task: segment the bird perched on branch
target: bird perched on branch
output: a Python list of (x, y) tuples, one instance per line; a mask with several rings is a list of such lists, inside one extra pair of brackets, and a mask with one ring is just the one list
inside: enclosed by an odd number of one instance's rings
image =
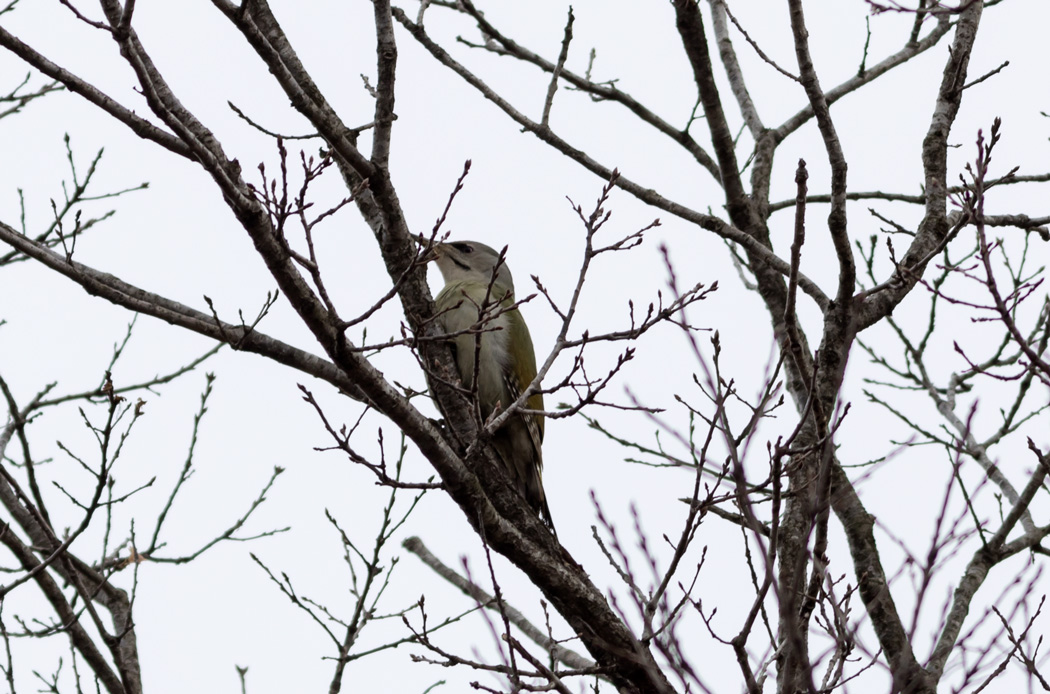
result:
[[(463, 387), (476, 390), (482, 417), (487, 418), (495, 412), (503, 412), (517, 400), (537, 374), (534, 350), (528, 328), (514, 302), (513, 279), (501, 253), (486, 245), (471, 241), (435, 244), (436, 263), (446, 283), (435, 299), (437, 319), (444, 332), (454, 335), (451, 342)], [(515, 413), (493, 434), (493, 444), (513, 484), (529, 504), (553, 531), (553, 525), (542, 484), (542, 443), (545, 421), (541, 414)], [(543, 410), (542, 394), (534, 393), (526, 401), (525, 410)]]

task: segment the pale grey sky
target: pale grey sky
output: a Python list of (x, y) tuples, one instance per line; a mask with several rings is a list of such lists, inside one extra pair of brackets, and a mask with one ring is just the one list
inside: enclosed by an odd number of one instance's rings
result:
[[(288, 469), (246, 529), (251, 533), (291, 525), (291, 532), (247, 544), (220, 544), (189, 566), (141, 565), (136, 613), (146, 689), (151, 692), (238, 691), (234, 664), (247, 666), (250, 693), (326, 691), (332, 670), (330, 641), (280, 594), (247, 554), (290, 576), (297, 590), (345, 615), (352, 605), (338, 537), (323, 516), (328, 508), (365, 548), (375, 535), (376, 513), (386, 498), (369, 473), (315, 447), (329, 444), (295, 384), (308, 385), (336, 420), (353, 422), (361, 408), (325, 387), (251, 355), (224, 350), (205, 367), (219, 375), (197, 447), (197, 469), (169, 519), (169, 553), (188, 552), (228, 526), (251, 502), (275, 465)], [(80, 171), (103, 146), (96, 194), (149, 182), (150, 189), (93, 204), (90, 210), (117, 209), (115, 217), (77, 242), (77, 259), (204, 311), (206, 294), (224, 315), (254, 314), (274, 284), (205, 172), (135, 136), (75, 95), (60, 92), (0, 122), (0, 220), (16, 225), (21, 187), (31, 230), (47, 224), (68, 172), (62, 136), (68, 132)], [(399, 70), (391, 170), (411, 226), (425, 234), (439, 215), (466, 159), (474, 166), (446, 224), (452, 235), (510, 247), (508, 258), (522, 296), (534, 274), (563, 302), (572, 290), (584, 233), (565, 196), (590, 210), (603, 182), (520, 129), (398, 30)], [(725, 370), (747, 395), (758, 390), (772, 343), (768, 318), (757, 297), (744, 291), (721, 241), (616, 190), (605, 239), (628, 234), (659, 217), (662, 222), (633, 253), (602, 258), (586, 286), (579, 329), (603, 330), (625, 325), (628, 299), (644, 307), (666, 283), (658, 244), (668, 244), (683, 284), (718, 281), (720, 290), (688, 313), (695, 325), (720, 329)], [(260, 123), (290, 135), (307, 129), (240, 36), (209, 3), (139, 1), (134, 28), (185, 105), (217, 133), (253, 183), (259, 161), (276, 171), (273, 142), (246, 126), (225, 104), (230, 100)], [(0, 271), (0, 372), (24, 401), (51, 380), (63, 393), (95, 386), (130, 316), (31, 262)], [(630, 539), (629, 503), (636, 504), (652, 542), (678, 533), (692, 476), (625, 464), (626, 451), (574, 419), (550, 422), (545, 443), (545, 482), (560, 538), (602, 587), (622, 588), (591, 539), (592, 489)], [(1037, 0), (1011, 0), (986, 10), (969, 73), (979, 77), (1009, 59), (1010, 67), (969, 91), (953, 131), (953, 172), (973, 158), (975, 133), (1001, 115), (1005, 129), (995, 164), (1027, 173), (1045, 172), (1048, 150), (1045, 38), (1050, 6)], [(916, 193), (922, 178), (919, 153), (949, 43), (942, 44), (831, 108), (850, 164), (850, 189)], [(583, 72), (589, 47), (596, 47), (595, 78), (612, 79), (673, 124), (687, 121), (695, 93), (669, 3), (578, 0), (570, 68)], [(557, 132), (625, 175), (699, 210), (722, 210), (718, 186), (669, 141), (640, 127), (624, 109), (561, 90), (550, 121)], [(370, 2), (274, 2), (273, 7), (306, 65), (348, 124), (367, 123), (373, 107), (359, 75), (375, 75)], [(129, 490), (157, 475), (158, 484), (115, 511), (115, 535), (148, 526), (184, 461), (204, 370), (152, 394), (114, 476)], [(112, 39), (80, 23), (57, 3), (37, 0), (0, 17), (0, 25), (142, 114), (148, 111)], [(856, 73), (870, 18), (870, 64), (900, 47), (912, 19), (889, 13), (869, 18), (866, 3), (823, 0), (806, 4), (816, 67), (825, 90)], [(860, 486), (865, 504), (891, 532), (924, 551), (945, 479), (943, 455), (919, 451), (897, 458)], [(626, 387), (648, 405), (669, 408), (664, 421), (683, 428), (688, 418), (672, 394), (701, 399), (688, 375), (696, 366), (682, 335), (666, 326), (646, 336), (608, 396), (627, 403)], [(389, 286), (371, 233), (351, 206), (325, 225), (321, 241), (330, 288), (349, 316), (371, 304)], [(537, 71), (454, 44), (457, 34), (476, 39), (476, 31), (436, 7), (427, 13), (427, 29), (525, 112), (539, 115), (548, 80)], [(434, 691), (462, 691), (471, 679), (497, 686), (488, 675), (410, 663), (414, 645), (353, 662), (343, 691), (421, 692), (440, 678), (449, 682)], [(855, 407), (839, 433), (843, 462), (858, 463), (885, 453), (909, 432), (862, 397), (867, 359), (855, 350), (844, 391)], [(171, 369), (210, 348), (206, 340), (144, 317), (114, 376), (125, 384)], [(431, 492), (404, 528), (451, 565), (468, 556), (475, 576), (487, 575), (479, 542), (449, 498)], [(560, 44), (567, 4), (490, 2), (485, 15), (525, 45), (553, 58)], [(425, 593), (432, 622), (470, 604), (394, 543), (399, 564), (379, 612), (404, 608)], [(711, 517), (696, 544), (709, 549), (697, 592), (723, 597), (750, 581), (738, 563), (740, 530)], [(800, 87), (769, 68), (734, 34), (734, 43), (765, 123), (774, 127), (807, 103)], [(785, 4), (736, 2), (731, 7), (766, 52), (788, 70), (796, 70)], [(811, 122), (778, 150), (773, 199), (794, 197), (793, 170), (799, 156), (809, 162), (811, 192), (828, 190), (824, 149)], [(53, 469), (73, 475), (52, 441), (89, 453), (91, 439), (73, 408), (50, 413), (33, 426), (40, 456), (57, 456)], [(697, 619), (688, 634), (712, 691), (738, 692), (740, 677), (729, 648), (715, 644)], [(827, 286), (837, 273), (829, 243), (818, 233), (827, 209), (813, 205), (802, 270)], [(492, 640), (480, 620), (472, 617), (440, 637), (453, 650), (494, 658)], [(542, 623), (537, 591), (502, 559), (497, 568), (510, 601)], [(524, 308), (541, 361), (560, 324), (539, 297)], [(652, 444), (654, 424), (638, 413), (590, 412), (623, 436)], [(312, 340), (280, 302), (261, 329), (309, 350)], [(1020, 188), (997, 192), (990, 205), (1016, 212), (1047, 214), (1045, 198)], [(18, 642), (28, 653), (17, 665), (21, 690), (33, 689), (31, 669), (52, 670), (57, 656), (45, 646)], [(979, 339), (980, 330), (962, 318), (937, 348), (945, 373), (965, 368), (950, 339)], [(423, 385), (409, 355), (388, 353), (377, 360), (389, 379)], [(863, 240), (883, 226), (860, 202), (849, 207), (852, 237)], [(371, 341), (396, 334), (401, 316), (391, 305), (368, 327)], [(731, 634), (751, 599), (746, 593), (720, 607), (718, 622)], [(361, 643), (376, 645), (404, 632), (399, 619), (370, 625)], [(0, 91), (12, 87), (27, 70), (7, 53), (0, 55)], [(34, 588), (25, 585), (5, 603), (4, 618), (32, 611)], [(396, 439), (392, 425), (370, 416), (357, 436), (365, 451), (381, 426), (389, 444)], [(792, 220), (786, 211), (772, 219), (778, 252), (786, 253)], [(926, 319), (918, 291), (896, 314), (905, 323)], [(963, 554), (935, 585), (938, 609), (967, 555)], [(406, 477), (419, 480), (433, 473), (416, 451), (409, 451)], [(764, 442), (795, 422), (787, 415), (764, 430), (754, 457), (762, 465)], [(334, 170), (319, 188), (330, 203), (345, 194)], [(876, 207), (907, 225), (920, 211), (884, 203)], [(596, 371), (613, 362), (614, 350), (594, 348), (587, 363)], [(289, 142), (290, 151), (316, 153), (321, 141)], [(723, 100), (735, 129), (742, 121), (726, 90)], [(1020, 455), (1001, 463), (1015, 472), (1031, 464)], [(885, 539), (889, 567), (898, 565), (900, 553)], [(929, 402), (915, 400), (915, 416), (930, 417)], [(84, 549), (97, 543), (102, 529), (77, 541)], [(800, 307), (804, 321), (818, 317), (808, 302)], [(1045, 415), (1035, 432), (1047, 443)], [(830, 570), (853, 575), (842, 559)], [(935, 616), (918, 633), (936, 633)], [(1033, 510), (1045, 522), (1046, 498)]]

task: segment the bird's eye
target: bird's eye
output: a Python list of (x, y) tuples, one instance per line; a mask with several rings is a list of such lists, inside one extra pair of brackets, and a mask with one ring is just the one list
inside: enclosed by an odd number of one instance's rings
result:
[(474, 249), (471, 245), (467, 243), (460, 242), (451, 244), (454, 248), (465, 254), (473, 253)]

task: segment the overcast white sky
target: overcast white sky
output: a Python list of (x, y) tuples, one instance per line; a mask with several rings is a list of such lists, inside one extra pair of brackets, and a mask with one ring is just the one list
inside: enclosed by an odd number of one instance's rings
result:
[[(250, 533), (291, 525), (291, 532), (249, 544), (221, 544), (189, 566), (142, 565), (136, 611), (145, 685), (150, 692), (237, 691), (236, 665), (247, 666), (250, 693), (325, 691), (331, 676), (331, 642), (277, 591), (247, 553), (290, 576), (297, 589), (345, 616), (352, 604), (338, 537), (323, 517), (328, 508), (363, 547), (370, 547), (385, 494), (338, 454), (313, 451), (328, 442), (312, 410), (299, 399), (297, 382), (312, 388), (335, 420), (353, 422), (360, 408), (328, 388), (256, 357), (225, 350), (205, 367), (219, 375), (196, 450), (197, 470), (171, 514), (169, 555), (191, 551), (238, 518), (277, 465), (288, 469), (248, 527)], [(274, 284), (205, 172), (133, 135), (75, 95), (59, 92), (0, 122), (0, 220), (17, 226), (21, 188), (29, 230), (45, 226), (69, 176), (62, 134), (68, 133), (80, 171), (104, 147), (95, 194), (150, 182), (150, 189), (93, 204), (88, 211), (117, 210), (115, 218), (77, 242), (77, 259), (203, 311), (207, 294), (225, 318), (255, 313)], [(520, 295), (534, 274), (563, 302), (572, 290), (584, 233), (565, 196), (590, 208), (603, 183), (512, 123), (398, 30), (399, 65), (392, 173), (413, 230), (426, 233), (440, 212), (467, 158), (474, 166), (446, 224), (455, 236), (509, 248)], [(603, 256), (586, 288), (579, 327), (598, 331), (625, 325), (627, 300), (645, 306), (666, 283), (658, 244), (668, 244), (684, 284), (718, 281), (721, 290), (689, 312), (695, 325), (720, 329), (727, 372), (747, 394), (758, 391), (772, 341), (767, 316), (757, 297), (744, 291), (721, 241), (616, 191), (605, 238), (625, 235), (659, 217), (663, 223), (631, 255)], [(183, 103), (216, 133), (253, 182), (259, 161), (276, 171), (276, 147), (229, 110), (228, 100), (269, 128), (293, 135), (308, 130), (238, 33), (209, 3), (138, 1), (134, 28)], [(96, 386), (130, 317), (41, 267), (25, 263), (0, 271), (0, 372), (24, 402), (52, 380), (63, 393)], [(550, 423), (544, 448), (546, 487), (561, 539), (601, 586), (620, 587), (591, 540), (592, 490), (627, 533), (627, 504), (635, 503), (653, 540), (678, 532), (691, 475), (624, 464), (626, 453), (575, 418)], [(975, 133), (1000, 115), (1005, 122), (996, 171), (1045, 172), (1048, 160), (1045, 35), (1050, 5), (1040, 0), (1011, 0), (986, 10), (969, 72), (975, 77), (1011, 61), (1000, 74), (969, 91), (953, 132), (953, 172), (972, 157)], [(694, 104), (694, 88), (668, 3), (578, 0), (569, 67), (583, 73), (589, 48), (596, 47), (595, 78), (612, 80), (672, 123), (685, 123)], [(947, 42), (832, 107), (850, 166), (850, 188), (915, 193), (922, 178), (919, 151), (947, 52)], [(720, 211), (717, 185), (672, 143), (642, 128), (625, 109), (562, 90), (553, 105), (552, 128), (604, 163), (694, 209)], [(366, 124), (374, 106), (359, 77), (376, 69), (370, 2), (271, 2), (303, 61), (346, 123)], [(204, 370), (147, 396), (146, 417), (136, 427), (114, 477), (128, 490), (157, 476), (159, 483), (115, 512), (115, 535), (148, 528), (184, 461)], [(1, 17), (2, 26), (141, 114), (148, 111), (113, 40), (79, 22), (59, 3), (34, 0)], [(869, 17), (865, 2), (823, 0), (806, 4), (815, 62), (825, 89), (856, 73), (870, 20), (869, 65), (899, 48), (912, 19), (892, 14)], [(944, 455), (903, 455), (863, 484), (862, 497), (881, 522), (921, 550), (945, 476)], [(689, 421), (672, 394), (702, 400), (689, 379), (695, 363), (681, 334), (666, 327), (643, 338), (611, 395), (626, 403), (625, 387), (651, 406), (668, 407), (666, 421), (683, 428)], [(325, 227), (321, 243), (329, 286), (347, 316), (370, 305), (389, 285), (370, 231), (349, 207)], [(527, 113), (539, 116), (547, 81), (539, 72), (454, 44), (456, 35), (478, 38), (468, 25), (433, 7), (427, 15), (428, 30)], [(211, 347), (204, 339), (144, 317), (113, 377), (120, 385), (173, 369)], [(863, 400), (861, 378), (871, 372), (859, 350), (854, 352), (845, 393), (856, 407), (839, 434), (842, 460), (855, 464), (884, 454), (908, 431)], [(484, 675), (412, 664), (404, 647), (351, 664), (344, 691), (420, 691), (442, 678), (451, 692)], [(450, 565), (467, 555), (476, 576), (484, 573), (480, 546), (455, 505), (437, 493), (427, 496), (400, 536), (418, 535)], [(526, 46), (553, 58), (560, 44), (567, 4), (487, 2), (486, 16)], [(394, 543), (390, 553), (402, 556), (380, 612), (403, 608), (425, 593), (433, 622), (470, 604)], [(741, 536), (735, 527), (711, 518), (700, 533), (708, 554), (697, 592), (722, 598), (748, 580), (737, 561)], [(734, 33), (735, 44), (764, 122), (774, 127), (806, 104), (802, 89), (763, 64)], [(89, 456), (92, 442), (75, 409), (51, 412), (33, 425), (37, 457), (57, 457), (48, 470), (71, 487), (86, 483), (55, 447), (56, 439)], [(786, 3), (734, 3), (731, 7), (766, 52), (794, 71)], [(827, 167), (812, 123), (778, 150), (773, 199), (794, 196), (793, 170), (799, 156), (808, 160), (811, 192), (827, 191)], [(727, 647), (715, 645), (697, 621), (691, 633), (706, 682), (717, 692), (739, 691), (739, 673)], [(20, 641), (19, 690), (34, 690), (32, 670), (51, 671), (62, 649)], [(511, 602), (541, 622), (537, 592), (505, 562), (497, 563)], [(446, 645), (492, 658), (492, 640), (477, 619), (447, 632)], [(818, 231), (805, 250), (802, 270), (826, 287), (838, 272)], [(260, 329), (311, 350), (313, 346), (291, 311), (279, 303)], [(639, 414), (591, 411), (620, 434), (652, 444), (654, 424)], [(524, 308), (541, 361), (559, 323), (539, 299)], [(950, 341), (978, 339), (978, 329), (959, 318), (936, 347), (946, 374), (965, 368)], [(996, 209), (1046, 215), (1046, 197), (1025, 189), (1004, 191), (989, 203)], [(408, 355), (384, 354), (377, 363), (393, 381), (423, 385)], [(881, 227), (864, 203), (849, 207), (852, 237), (864, 240)], [(0, 92), (15, 86), (28, 69), (7, 53), (0, 56)], [(4, 619), (33, 614), (32, 586), (24, 586), (5, 604)], [(397, 333), (400, 315), (391, 305), (368, 328), (371, 341)], [(403, 630), (395, 619), (369, 627), (361, 644), (377, 645)], [(925, 321), (925, 299), (911, 298), (897, 312), (903, 324)], [(375, 417), (366, 419), (358, 442), (367, 450), (378, 426), (393, 443), (393, 428)], [(786, 251), (791, 220), (785, 213), (772, 220), (778, 251)], [(433, 474), (419, 455), (409, 451), (405, 474), (415, 480)], [(920, 211), (882, 203), (877, 209), (908, 225)], [(318, 203), (345, 195), (334, 171)], [(728, 632), (739, 619), (731, 599), (718, 617)], [(614, 351), (594, 348), (591, 369), (612, 363)], [(1048, 441), (1045, 416), (1030, 432), (1044, 448)], [(1015, 474), (1031, 464), (1021, 455), (1001, 462)], [(736, 128), (741, 121), (727, 91), (722, 100)], [(929, 417), (929, 403), (917, 399), (908, 412)], [(831, 571), (852, 574), (843, 551)], [(811, 228), (818, 229), (826, 211), (812, 207)], [(319, 140), (289, 144), (316, 154)], [(772, 425), (766, 437), (793, 423), (789, 416)], [(89, 555), (99, 534), (77, 541)], [(53, 513), (77, 514), (56, 498)], [(800, 308), (811, 326), (817, 314), (809, 304)], [(884, 540), (891, 567), (901, 556)], [(1046, 497), (1033, 510), (1045, 523)], [(952, 585), (938, 582), (938, 603)], [(918, 633), (936, 633), (935, 617)]]

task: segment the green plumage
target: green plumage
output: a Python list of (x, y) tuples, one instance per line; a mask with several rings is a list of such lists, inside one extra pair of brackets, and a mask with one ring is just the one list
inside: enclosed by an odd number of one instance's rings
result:
[[(481, 414), (486, 418), (511, 406), (537, 375), (534, 349), (527, 325), (514, 304), (513, 281), (505, 265), (498, 263), (499, 255), (492, 249), (474, 241), (437, 245), (437, 263), (447, 283), (435, 299), (439, 324), (446, 333), (460, 333), (451, 339), (456, 357), (457, 369), (464, 387), (471, 388), (475, 378)], [(544, 431), (543, 415), (516, 413), (493, 435), (493, 443), (513, 483), (526, 500), (553, 530), (553, 526), (542, 484), (542, 443)], [(539, 411), (543, 409), (543, 394), (535, 393), (528, 398), (525, 409)], [(475, 375), (475, 355), (479, 357)]]

